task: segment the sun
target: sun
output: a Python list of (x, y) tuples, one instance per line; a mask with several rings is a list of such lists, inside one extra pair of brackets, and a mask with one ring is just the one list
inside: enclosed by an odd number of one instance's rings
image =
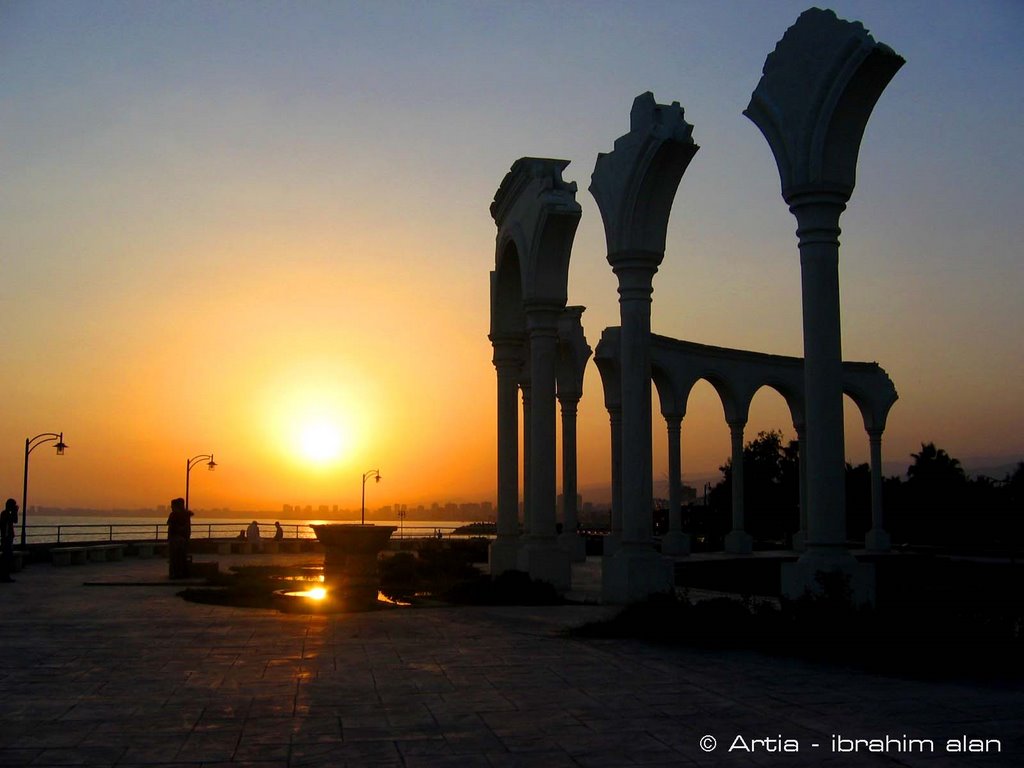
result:
[[(342, 382), (340, 373), (331, 379), (326, 375), (317, 375), (314, 365), (310, 374), (297, 384), (292, 376), (283, 376), (266, 381), (259, 412), (264, 428), (268, 446), (273, 446), (275, 458), (295, 471), (311, 473), (324, 479), (360, 453), (367, 433), (365, 410), (366, 396), (361, 401)], [(286, 367), (290, 370), (310, 366), (294, 364)]]
[(316, 421), (303, 424), (299, 431), (299, 447), (303, 457), (313, 463), (322, 465), (332, 463), (340, 459), (346, 448), (343, 431), (336, 425), (326, 421)]

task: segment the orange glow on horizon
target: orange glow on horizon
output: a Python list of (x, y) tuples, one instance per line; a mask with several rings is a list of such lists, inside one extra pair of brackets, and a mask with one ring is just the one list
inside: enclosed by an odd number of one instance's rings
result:
[[(629, 105), (637, 92), (664, 82), (664, 61), (647, 55), (648, 20), (687, 39), (672, 52), (685, 61), (723, 63), (679, 92), (654, 90), (664, 104), (683, 96), (702, 148), (675, 196), (652, 306), (652, 332), (706, 344), (799, 357), (803, 349), (799, 252), (772, 156), (761, 134), (740, 116), (765, 55), (795, 16), (786, 4), (765, 4), (753, 44), (739, 15), (705, 3), (695, 26), (689, 4), (625, 13), (614, 3), (592, 9), (600, 23), (580, 25), (573, 13), (551, 15), (552, 28), (576, 42), (553, 54), (545, 36), (486, 35), (509, 24), (466, 24), (458, 3), (427, 5), (412, 27), (406, 10), (379, 3), (369, 12), (240, 4), (176, 7), (174, 25), (153, 4), (132, 15), (96, 14), (95, 24), (28, 6), (4, 19), (3, 189), (0, 193), (5, 385), (0, 405), (0, 490), (20, 498), (25, 437), (62, 430), (70, 447), (62, 458), (46, 447), (32, 454), (26, 507), (75, 509), (153, 511), (185, 493), (185, 459), (212, 452), (219, 468), (190, 473), (190, 504), (198, 513), (269, 512), (298, 507), (360, 513), (362, 474), (379, 467), (383, 480), (366, 486), (366, 512), (386, 506), (496, 501), (496, 381), (488, 330), (496, 225), (487, 208), (512, 160), (528, 152), (565, 158), (583, 212), (572, 243), (568, 303), (586, 307), (582, 325), (592, 348), (621, 315), (601, 214), (586, 188), (596, 152), (607, 152), (629, 124)], [(995, 97), (1012, 89), (1014, 40), (990, 32), (1013, 28), (1008, 15), (960, 10), (933, 19), (946, 32), (972, 28), (971, 74), (956, 66), (908, 14), (878, 12), (882, 37), (915, 52), (892, 89), (914, 89), (915, 99), (884, 95), (859, 158), (856, 196), (842, 220), (842, 340), (844, 360), (878, 360), (900, 392), (883, 435), (886, 472), (903, 471), (923, 441), (932, 441), (972, 469), (995, 467), (1024, 456), (1024, 413), (1016, 390), (1024, 376), (1019, 254), (1018, 175), (1006, 160), (1017, 156), (1018, 100)], [(694, 388), (682, 429), (682, 479), (700, 490), (730, 457), (730, 433), (715, 389), (703, 380)], [(590, 362), (578, 414), (578, 489), (585, 500), (606, 507), (610, 498), (610, 427), (597, 368)], [(767, 389), (754, 398), (744, 440), (771, 428), (795, 438), (788, 406)], [(947, 136), (968, 137), (950, 152), (918, 138), (949, 101), (964, 104)], [(652, 399), (654, 493), (667, 494), (667, 437), (656, 394)], [(866, 461), (869, 444), (859, 412), (845, 404), (847, 460)], [(553, 56), (566, 78), (510, 77), (509, 61), (547, 61)], [(589, 92), (587, 119), (539, 122), (536, 117)], [(576, 51), (601, 51), (610, 42), (623, 54), (579, 62)], [(141, 51), (161, 52), (160, 67), (133, 66)], [(354, 45), (338, 45), (341, 20)], [(400, 29), (412, 34), (405, 47), (393, 45)], [(512, 5), (497, 15), (515, 25)], [(380, 50), (398, 50), (382, 68)]]

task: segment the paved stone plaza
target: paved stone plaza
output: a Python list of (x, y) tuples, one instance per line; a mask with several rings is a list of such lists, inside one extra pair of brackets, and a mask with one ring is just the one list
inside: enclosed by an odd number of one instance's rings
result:
[[(213, 607), (184, 602), (170, 586), (84, 586), (84, 582), (164, 582), (167, 565), (159, 559), (67, 567), (33, 564), (0, 590), (0, 766), (204, 766), (586, 766), (1007, 766), (1024, 764), (1024, 697), (1020, 687), (908, 681), (739, 652), (706, 652), (619, 641), (579, 641), (563, 637), (563, 629), (610, 613), (596, 605), (543, 608), (400, 608), (353, 615), (301, 616), (260, 610)], [(935, 754), (833, 754), (830, 745), (833, 733), (852, 738), (914, 737), (935, 740)], [(728, 752), (736, 736), (799, 740), (799, 754)], [(1001, 739), (1003, 752), (966, 758), (946, 753), (946, 740), (962, 736)], [(250, 559), (266, 564), (271, 557), (220, 557), (221, 570)], [(705, 734), (718, 739), (717, 750), (705, 754), (698, 743)], [(307, 556), (275, 556), (280, 562), (310, 562)]]

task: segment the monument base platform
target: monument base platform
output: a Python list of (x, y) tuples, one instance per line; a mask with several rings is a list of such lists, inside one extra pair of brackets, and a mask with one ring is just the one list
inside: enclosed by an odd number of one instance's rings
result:
[(654, 594), (672, 593), (674, 589), (674, 570), (671, 560), (656, 552), (653, 547), (622, 544), (613, 555), (603, 558), (602, 581), (602, 601), (609, 604), (626, 604), (643, 600)]
[(859, 562), (845, 550), (821, 550), (809, 549), (795, 562), (783, 563), (781, 567), (781, 591), (783, 597), (796, 600), (806, 595), (824, 595), (830, 579), (837, 578), (845, 582), (841, 589), (849, 589), (849, 599), (854, 606), (874, 605), (876, 590), (875, 569), (873, 564)]

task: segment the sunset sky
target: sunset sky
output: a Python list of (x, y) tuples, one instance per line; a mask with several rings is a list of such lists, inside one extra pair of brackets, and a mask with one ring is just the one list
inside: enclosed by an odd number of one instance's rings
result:
[[(650, 89), (659, 102), (680, 101), (700, 147), (676, 194), (664, 264), (655, 279), (653, 331), (698, 342), (793, 355), (802, 355), (799, 263), (794, 232), (769, 146), (742, 114), (768, 54), (808, 2), (694, 2), (13, 2), (0, 2), (0, 496), (21, 497), (24, 438), (62, 430), (70, 447), (62, 458), (46, 445), (32, 454), (29, 504), (107, 508), (157, 506), (183, 493), (185, 459), (212, 450), (220, 467), (192, 474), (193, 506), (272, 510), (286, 503), (358, 507), (362, 471), (379, 467), (384, 480), (368, 494), (368, 505), (495, 499), (495, 378), (487, 332), (495, 229), (487, 209), (506, 170), (521, 155), (566, 158), (583, 212), (572, 256), (568, 300), (586, 306), (583, 323), (592, 347), (618, 316), (616, 282), (606, 261), (602, 223), (588, 187), (596, 156), (627, 130), (632, 99)], [(1014, 0), (829, 3), (841, 18), (857, 20), (908, 60), (879, 100), (863, 140), (856, 191), (842, 220), (841, 273), (844, 359), (879, 361), (900, 391), (883, 444), (885, 460), (904, 466), (923, 441), (934, 441), (971, 467), (1024, 458), (1024, 266), (1024, 154), (1020, 146), (1024, 119), (1024, 5)], [(695, 389), (683, 427), (683, 480), (702, 483), (728, 455), (728, 429), (710, 384)], [(596, 367), (590, 366), (580, 409), (580, 483), (585, 489), (609, 482), (608, 429)], [(781, 396), (763, 390), (754, 401), (747, 436), (775, 427), (794, 437)], [(847, 458), (866, 461), (868, 442), (852, 405), (847, 410)], [(655, 495), (665, 495), (665, 450), (661, 424), (655, 423)]]

